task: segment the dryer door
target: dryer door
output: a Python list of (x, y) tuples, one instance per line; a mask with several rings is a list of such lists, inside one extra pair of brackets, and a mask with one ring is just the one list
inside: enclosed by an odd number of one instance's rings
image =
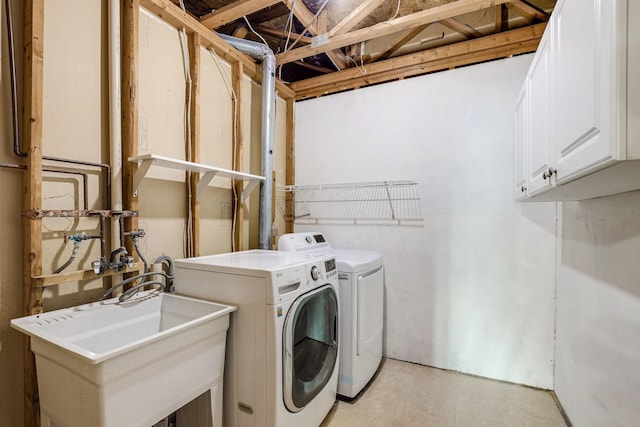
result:
[(285, 318), (283, 346), (283, 385), (284, 401), (288, 410), (292, 412), (298, 412), (323, 390), (333, 374), (338, 355), (338, 303), (335, 291), (329, 284), (301, 296), (293, 303)]

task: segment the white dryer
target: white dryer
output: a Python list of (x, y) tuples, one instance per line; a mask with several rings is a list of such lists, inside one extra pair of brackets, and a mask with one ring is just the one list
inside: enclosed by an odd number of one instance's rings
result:
[(383, 294), (384, 280), (384, 268), (381, 254), (375, 251), (348, 249), (335, 249), (331, 247), (322, 233), (316, 232), (284, 234), (278, 240), (278, 250), (302, 253), (326, 253), (335, 255), (339, 276), (341, 305), (340, 309), (341, 329), (340, 358), (340, 372), (338, 384), (338, 394), (348, 398), (354, 398), (372, 378), (381, 362), (382, 352), (384, 298)]
[(209, 300), (233, 302), (239, 308), (230, 319), (224, 378), (224, 426), (229, 427), (318, 427), (335, 402), (338, 376), (339, 308), (338, 276), (334, 257), (330, 255), (303, 254), (261, 250), (249, 251), (176, 260), (175, 283), (176, 293)]

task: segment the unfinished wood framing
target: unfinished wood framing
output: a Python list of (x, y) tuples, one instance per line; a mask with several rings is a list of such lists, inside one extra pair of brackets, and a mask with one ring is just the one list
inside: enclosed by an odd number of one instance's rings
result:
[[(198, 163), (200, 162), (200, 75), (201, 53), (201, 36), (197, 33), (193, 33), (189, 38), (189, 57), (191, 84), (188, 88), (190, 105), (190, 113), (189, 120), (190, 128), (188, 145), (190, 149), (187, 157), (187, 161)], [(195, 195), (199, 179), (199, 175), (188, 171), (186, 173), (188, 184), (188, 202), (191, 215), (188, 219), (190, 228), (190, 238), (187, 246), (188, 250), (187, 256), (200, 256), (200, 203)]]
[[(242, 105), (242, 99), (243, 93), (242, 88), (243, 74), (243, 65), (239, 62), (233, 62), (231, 73), (232, 86), (235, 97), (232, 101), (232, 109), (233, 139), (235, 143), (235, 152), (233, 153), (235, 161), (234, 167), (236, 171), (243, 172), (244, 142), (242, 128), (243, 124)], [(232, 204), (233, 208), (233, 214), (235, 227), (232, 227), (233, 233), (233, 246), (235, 251), (239, 251), (244, 250), (244, 205), (240, 200), (240, 196), (243, 191), (243, 181), (239, 181), (233, 180), (234, 190), (235, 197)]]
[[(286, 154), (286, 163), (285, 168), (286, 172), (285, 181), (285, 186), (290, 186), (295, 185), (295, 119), (294, 115), (295, 107), (295, 103), (293, 99), (288, 99), (286, 102), (286, 140), (285, 144)], [(285, 215), (286, 233), (290, 233), (294, 232), (294, 196), (292, 192), (285, 192)]]
[(232, 3), (202, 17), (201, 21), (207, 28), (214, 29), (236, 20), (250, 14), (268, 7), (281, 1), (282, 0), (240, 0)]
[(348, 32), (365, 18), (386, 0), (365, 0), (341, 21), (332, 28), (328, 35), (330, 37)]
[[(122, 97), (121, 103), (122, 113), (122, 155), (124, 160), (138, 155), (138, 135), (139, 103), (138, 94), (139, 28), (140, 6), (139, 0), (124, 0), (122, 8), (122, 75), (121, 79)], [(138, 166), (131, 162), (123, 162), (123, 207), (127, 210), (138, 210), (138, 197), (133, 190), (134, 175)], [(136, 216), (125, 220), (125, 226), (131, 230), (138, 229), (138, 220)], [(136, 253), (131, 241), (126, 241), (125, 246), (129, 254)]]
[[(185, 28), (187, 34), (198, 33), (201, 37), (201, 45), (206, 48), (214, 49), (219, 56), (229, 63), (240, 62), (243, 64), (244, 73), (259, 84), (262, 80), (262, 74), (261, 69), (251, 58), (235, 49), (223, 40), (217, 35), (189, 14), (178, 7), (169, 0), (137, 0), (140, 5), (169, 24), (177, 28)], [(281, 97), (285, 98), (292, 98), (296, 95), (285, 84), (278, 80), (276, 82), (276, 89)]]
[(427, 24), (458, 16), (463, 14), (481, 10), (499, 4), (506, 3), (508, 0), (459, 0), (457, 1), (398, 18), (344, 34), (337, 35), (328, 39), (325, 43), (316, 46), (310, 45), (297, 48), (277, 55), (277, 64), (283, 64), (314, 55), (375, 38), (418, 27)]
[[(26, 143), (27, 156), (26, 161), (27, 170), (24, 176), (23, 210), (41, 210), (42, 197), (43, 91), (44, 0), (27, 0), (24, 4), (24, 81), (23, 139)], [(42, 291), (34, 287), (32, 277), (42, 275), (42, 219), (23, 218), (23, 246), (24, 250), (23, 267), (23, 315), (31, 315), (41, 313), (43, 309)], [(31, 351), (30, 338), (25, 335), (23, 352), (24, 360), (24, 427), (40, 427), (39, 398), (34, 355)]]
[(397, 79), (474, 63), (501, 58), (511, 55), (534, 51), (546, 27), (546, 22), (536, 25), (437, 48), (383, 61), (365, 65), (363, 69), (350, 69), (328, 75), (305, 80), (290, 85), (296, 92), (298, 99), (322, 95)]
[[(293, 8), (293, 12), (296, 17), (313, 36), (317, 36), (321, 34), (317, 25), (314, 19), (314, 14), (310, 12), (308, 8), (300, 1), (285, 0), (284, 2), (290, 9)], [(326, 53), (337, 68), (339, 70), (346, 68), (347, 64), (346, 56), (340, 51), (328, 50), (323, 52)], [(297, 59), (301, 59), (305, 57), (295, 58)]]

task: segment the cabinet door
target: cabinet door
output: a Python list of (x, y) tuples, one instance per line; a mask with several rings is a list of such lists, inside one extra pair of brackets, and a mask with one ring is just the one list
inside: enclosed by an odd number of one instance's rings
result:
[(563, 183), (607, 166), (619, 159), (618, 142), (613, 130), (614, 84), (613, 80), (615, 67), (614, 16), (617, 0), (565, 0), (559, 1), (554, 12), (555, 17), (554, 88), (552, 99), (554, 106), (554, 129), (552, 142), (557, 160), (557, 182)]
[(548, 173), (553, 162), (550, 138), (550, 132), (551, 104), (548, 99), (552, 91), (550, 87), (550, 64), (552, 28), (548, 28), (540, 42), (538, 49), (531, 66), (528, 77), (529, 107), (529, 148), (527, 170), (527, 187), (529, 195), (534, 195), (551, 187), (552, 178)]
[(526, 177), (527, 173), (525, 167), (525, 161), (527, 146), (527, 120), (526, 116), (527, 110), (527, 82), (525, 82), (517, 100), (514, 121), (514, 200), (521, 200), (527, 197), (526, 187)]

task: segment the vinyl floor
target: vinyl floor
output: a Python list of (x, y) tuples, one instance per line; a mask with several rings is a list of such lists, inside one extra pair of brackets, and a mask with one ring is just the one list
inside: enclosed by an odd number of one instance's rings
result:
[(384, 359), (381, 367), (371, 383), (357, 398), (350, 402), (338, 400), (320, 427), (509, 427), (567, 427), (551, 392), (531, 388), (390, 359)]

